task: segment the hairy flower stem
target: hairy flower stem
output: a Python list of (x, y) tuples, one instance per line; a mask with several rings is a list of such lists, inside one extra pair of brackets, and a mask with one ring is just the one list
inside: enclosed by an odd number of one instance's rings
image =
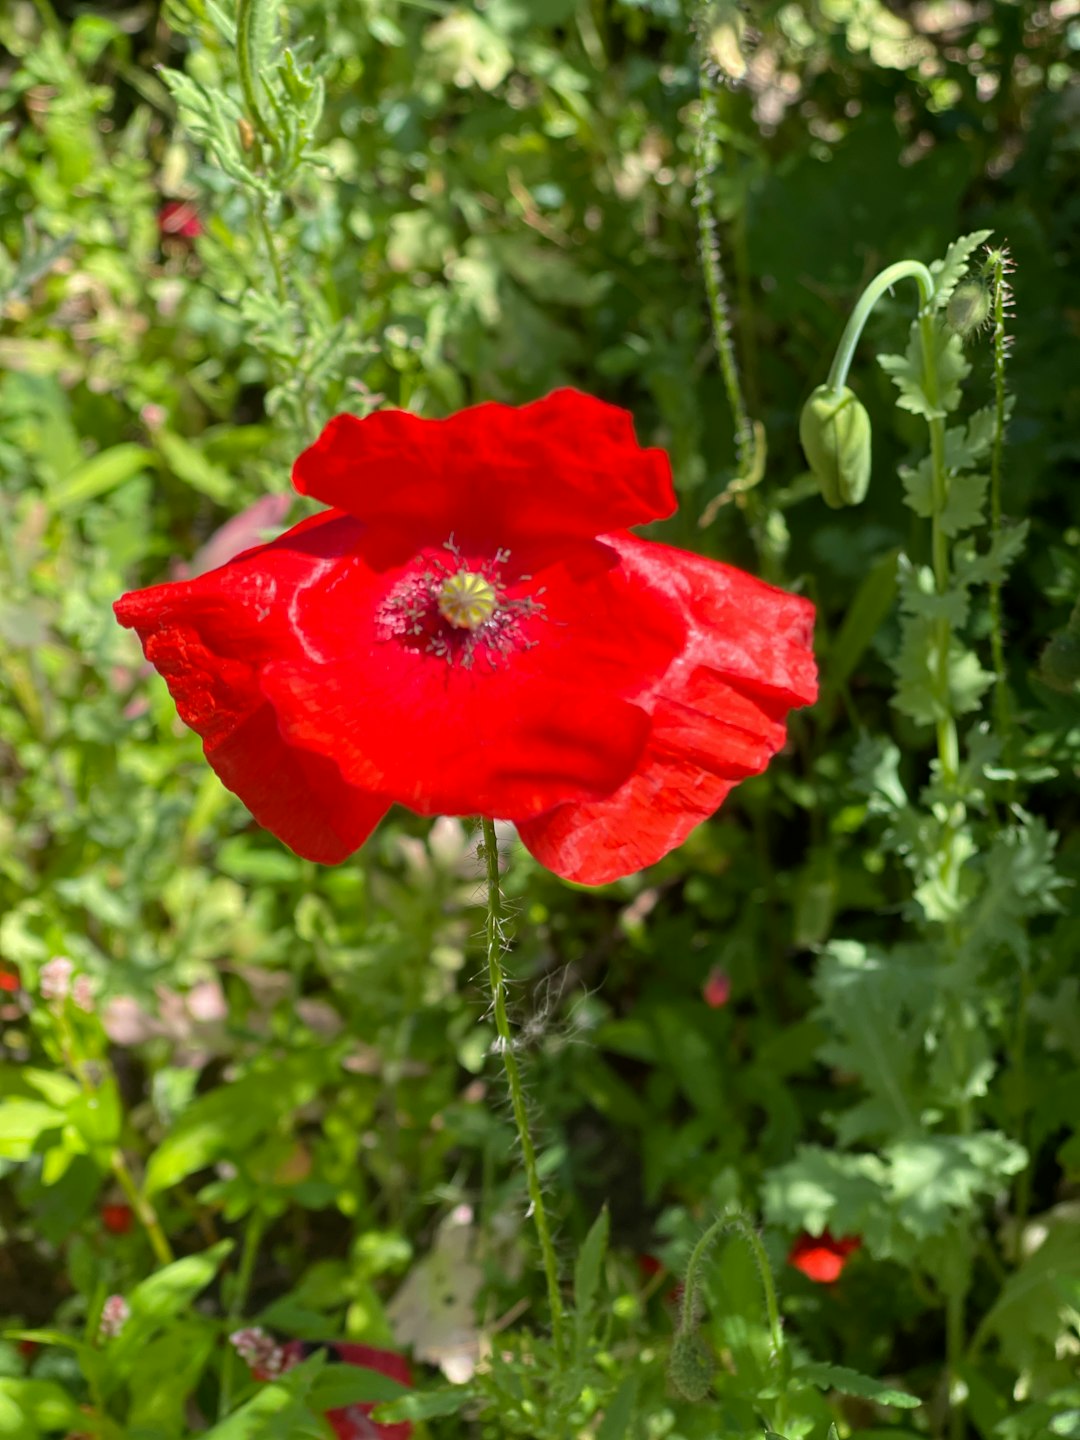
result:
[(483, 856), (486, 866), (487, 895), (486, 938), (489, 981), (500, 1050), (509, 1087), (514, 1118), (521, 1148), (533, 1220), (538, 1238), (546, 1277), (554, 1347), (560, 1366), (565, 1356), (564, 1322), (556, 1256), (546, 1212), (534, 1146), (529, 1126), (523, 1086), (506, 1005), (506, 983), (501, 961), (504, 948), (503, 923), (504, 915), (499, 871), (497, 839), (493, 820), (482, 818)]
[[(1005, 278), (1008, 258), (1008, 250), (996, 249), (989, 258), (992, 300), (995, 418), (990, 473), (990, 522), (992, 543), (997, 541), (1001, 526), (1001, 476), (1006, 410), (1005, 360), (1006, 356), (1005, 312), (1009, 289)], [(989, 604), (991, 627), (991, 648), (996, 681), (994, 693), (995, 716), (1002, 745), (1007, 747), (1011, 722), (1011, 712), (1004, 651), (1001, 606), (1001, 585), (999, 579), (991, 579), (989, 586)]]
[(772, 1344), (772, 1364), (779, 1380), (772, 1429), (782, 1435), (786, 1422), (786, 1391), (783, 1383), (784, 1339), (777, 1297), (770, 1264), (761, 1239), (754, 1228), (740, 1212), (732, 1212), (718, 1219), (701, 1235), (691, 1254), (685, 1274), (678, 1329), (682, 1333), (690, 1333), (698, 1323), (700, 1316), (697, 1294), (702, 1264), (714, 1242), (725, 1235), (735, 1235), (749, 1248), (758, 1272), (763, 1292), (766, 1316)]

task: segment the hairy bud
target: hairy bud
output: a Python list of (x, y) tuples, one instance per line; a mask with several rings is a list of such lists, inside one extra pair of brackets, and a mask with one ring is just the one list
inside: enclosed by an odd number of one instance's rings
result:
[(957, 286), (948, 300), (946, 308), (946, 322), (953, 331), (963, 337), (977, 330), (987, 322), (991, 308), (991, 298), (989, 288), (978, 279), (968, 279)]
[(847, 386), (834, 390), (822, 384), (814, 390), (802, 409), (799, 425), (800, 440), (810, 468), (828, 505), (833, 508), (859, 504), (866, 497), (871, 471), (871, 426), (867, 410)]
[(693, 1402), (702, 1400), (708, 1393), (715, 1371), (715, 1363), (705, 1343), (697, 1331), (680, 1329), (674, 1339), (669, 1360), (669, 1376), (675, 1388), (684, 1399)]

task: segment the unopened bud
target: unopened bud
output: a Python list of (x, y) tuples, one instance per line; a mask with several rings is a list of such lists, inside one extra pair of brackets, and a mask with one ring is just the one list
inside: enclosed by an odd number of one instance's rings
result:
[(245, 117), (240, 117), (237, 124), (241, 147), (247, 153), (253, 148), (255, 141), (255, 131), (251, 122)]
[(693, 1402), (702, 1400), (708, 1393), (715, 1371), (715, 1362), (698, 1331), (679, 1330), (674, 1339), (669, 1361), (669, 1376), (675, 1388), (684, 1399)]
[(991, 298), (988, 286), (976, 279), (968, 279), (957, 286), (948, 300), (946, 308), (946, 321), (953, 331), (963, 337), (980, 328), (988, 319), (991, 307)]
[(825, 384), (814, 390), (802, 409), (799, 425), (800, 440), (810, 468), (828, 505), (833, 508), (859, 504), (866, 497), (871, 471), (871, 426), (868, 412), (849, 388), (832, 389)]

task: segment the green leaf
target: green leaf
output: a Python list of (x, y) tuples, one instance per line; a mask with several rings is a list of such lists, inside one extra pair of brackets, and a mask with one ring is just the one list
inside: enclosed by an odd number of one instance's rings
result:
[(818, 1146), (799, 1146), (794, 1160), (767, 1173), (763, 1188), (764, 1211), (769, 1223), (787, 1231), (806, 1230), (816, 1235), (828, 1228), (835, 1234), (864, 1234), (868, 1218), (880, 1209), (888, 1171), (880, 1158), (871, 1154), (848, 1155)]
[(822, 706), (832, 701), (853, 673), (892, 607), (896, 595), (898, 550), (893, 549), (882, 556), (864, 577), (847, 610), (840, 628), (829, 644), (827, 664), (823, 668)]
[(392, 1402), (378, 1405), (372, 1413), (372, 1418), (380, 1423), (386, 1424), (423, 1421), (456, 1414), (468, 1404), (479, 1398), (479, 1392), (467, 1386), (456, 1386), (451, 1388), (419, 1392), (413, 1391)]
[(968, 1215), (977, 1199), (997, 1195), (1028, 1162), (1024, 1148), (999, 1132), (985, 1131), (968, 1136), (926, 1135), (896, 1142), (883, 1152), (888, 1168), (891, 1197), (898, 1220), (908, 1232), (920, 1240), (944, 1235), (957, 1215)]
[(198, 447), (180, 436), (166, 430), (160, 430), (155, 437), (155, 441), (168, 468), (176, 477), (223, 506), (228, 504), (235, 498), (235, 483), (229, 475), (207, 459)]
[(988, 1335), (995, 1333), (1007, 1358), (1020, 1372), (1033, 1364), (1041, 1347), (1052, 1347), (1062, 1332), (1062, 1312), (1070, 1302), (1069, 1282), (1080, 1285), (1080, 1225), (1064, 1220), (1051, 1227), (1042, 1243), (1005, 1282), (996, 1301), (979, 1324), (972, 1346), (981, 1344)]
[[(942, 510), (940, 523), (944, 533), (951, 537), (982, 523), (989, 475), (962, 473), (953, 475), (946, 481), (946, 501)], [(934, 508), (932, 460), (923, 459), (915, 468), (901, 471), (906, 503), (922, 518), (931, 518)]]
[(960, 404), (961, 383), (970, 372), (970, 366), (965, 358), (960, 337), (945, 328), (940, 322), (935, 322), (933, 333), (933, 355), (937, 386), (937, 400), (934, 404), (928, 396), (920, 326), (917, 320), (912, 326), (908, 345), (904, 355), (878, 355), (879, 364), (889, 374), (900, 391), (899, 407), (928, 419), (943, 418)]
[(1025, 520), (1003, 528), (992, 539), (988, 550), (983, 554), (976, 553), (974, 541), (970, 538), (960, 541), (954, 549), (954, 569), (958, 582), (967, 585), (1003, 583), (1009, 570), (1024, 549), (1030, 523)]
[(933, 301), (935, 308), (943, 308), (958, 284), (967, 272), (971, 254), (991, 236), (992, 230), (980, 230), (959, 238), (950, 245), (943, 259), (932, 262), (929, 268), (935, 279), (935, 287)]
[(197, 1098), (184, 1112), (148, 1161), (145, 1188), (150, 1195), (168, 1188), (225, 1155), (239, 1155), (261, 1136), (279, 1130), (283, 1118), (316, 1095), (330, 1061), (324, 1053), (307, 1052), (293, 1055), (271, 1069), (262, 1066), (241, 1079)]
[(66, 1119), (64, 1113), (40, 1101), (15, 1097), (4, 1101), (0, 1108), (0, 1159), (25, 1161), (33, 1154), (42, 1137), (52, 1131), (62, 1129)]
[[(36, 1436), (39, 1431), (50, 1433), (61, 1430), (85, 1430), (85, 1415), (76, 1401), (60, 1384), (49, 1380), (0, 1377), (0, 1437)], [(9, 1422), (12, 1412), (27, 1429), (13, 1428)], [(5, 1402), (14, 1408), (7, 1415), (2, 1407)]]
[(590, 1328), (591, 1314), (595, 1303), (603, 1261), (607, 1248), (610, 1224), (608, 1211), (605, 1205), (601, 1210), (588, 1233), (575, 1262), (574, 1287), (576, 1322), (580, 1330), (586, 1334)]
[(55, 511), (76, 507), (111, 491), (157, 463), (154, 452), (140, 445), (125, 443), (108, 448), (84, 462), (48, 491), (46, 498), (49, 505)]
[(605, 1408), (603, 1418), (596, 1431), (595, 1440), (627, 1440), (633, 1423), (639, 1385), (638, 1376), (632, 1373), (625, 1377)]
[(128, 1296), (131, 1315), (119, 1335), (110, 1344), (106, 1352), (111, 1373), (118, 1376), (127, 1375), (138, 1362), (148, 1339), (164, 1323), (186, 1312), (198, 1294), (213, 1281), (223, 1261), (233, 1248), (232, 1240), (223, 1240), (203, 1253), (182, 1258), (151, 1275), (132, 1289)]
[(408, 1387), (376, 1370), (356, 1365), (329, 1363), (320, 1371), (311, 1388), (309, 1402), (312, 1408), (318, 1411), (345, 1407), (353, 1404), (392, 1401), (410, 1393)]
[(823, 1363), (809, 1363), (798, 1366), (795, 1372), (796, 1378), (805, 1380), (823, 1391), (834, 1390), (842, 1394), (869, 1400), (885, 1406), (897, 1408), (915, 1408), (922, 1403), (917, 1397), (873, 1379), (847, 1367)]
[(821, 1058), (841, 1069), (860, 1075), (870, 1096), (832, 1120), (840, 1140), (845, 1144), (872, 1136), (907, 1131), (917, 1127), (915, 1065), (919, 1050), (918, 1038), (933, 991), (931, 972), (911, 963), (908, 956), (896, 961), (881, 951), (871, 951), (855, 941), (836, 941), (825, 950), (813, 984), (820, 1002), (814, 1016), (831, 1035), (820, 1051)]

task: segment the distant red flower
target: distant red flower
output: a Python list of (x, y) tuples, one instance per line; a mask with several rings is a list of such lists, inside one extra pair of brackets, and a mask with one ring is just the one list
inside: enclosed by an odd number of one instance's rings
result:
[(730, 998), (731, 990), (731, 979), (721, 967), (717, 966), (711, 969), (702, 988), (702, 996), (706, 1004), (711, 1008), (721, 1008), (727, 1004)]
[(159, 232), (163, 238), (178, 238), (186, 240), (194, 240), (203, 233), (203, 227), (195, 206), (189, 201), (174, 200), (166, 202), (159, 210), (157, 217)]
[(18, 993), (21, 988), (21, 980), (18, 971), (6, 964), (0, 964), (0, 992), (11, 993)]
[(830, 1284), (838, 1280), (851, 1254), (860, 1248), (862, 1242), (859, 1237), (847, 1237), (836, 1239), (826, 1230), (817, 1238), (804, 1233), (795, 1242), (788, 1256), (788, 1262), (815, 1283)]
[(111, 1234), (121, 1236), (130, 1232), (134, 1223), (134, 1214), (130, 1205), (122, 1202), (114, 1202), (101, 1205), (100, 1215), (104, 1228)]
[[(368, 1418), (375, 1407), (371, 1404), (356, 1404), (344, 1408), (328, 1411), (326, 1417), (339, 1440), (410, 1440), (413, 1430), (412, 1423), (379, 1424)], [(327, 1347), (331, 1359), (375, 1371), (410, 1387), (412, 1379), (408, 1362), (402, 1354), (348, 1342), (333, 1344)]]
[(630, 415), (579, 392), (563, 389), (524, 407), (481, 404), (442, 421), (396, 411), (335, 418), (293, 467), (294, 486), (332, 507), (203, 576), (128, 594), (114, 608), (170, 687), (182, 719), (201, 735), (210, 765), (264, 825), (306, 859), (338, 864), (361, 845), (395, 800), (422, 814), (478, 814), (514, 820), (525, 844), (546, 867), (575, 882), (601, 884), (657, 861), (714, 811), (735, 783), (762, 770), (784, 742), (786, 713), (816, 697), (811, 605), (725, 565), (630, 535), (626, 528), (672, 513), (674, 498), (666, 455), (637, 445)]

